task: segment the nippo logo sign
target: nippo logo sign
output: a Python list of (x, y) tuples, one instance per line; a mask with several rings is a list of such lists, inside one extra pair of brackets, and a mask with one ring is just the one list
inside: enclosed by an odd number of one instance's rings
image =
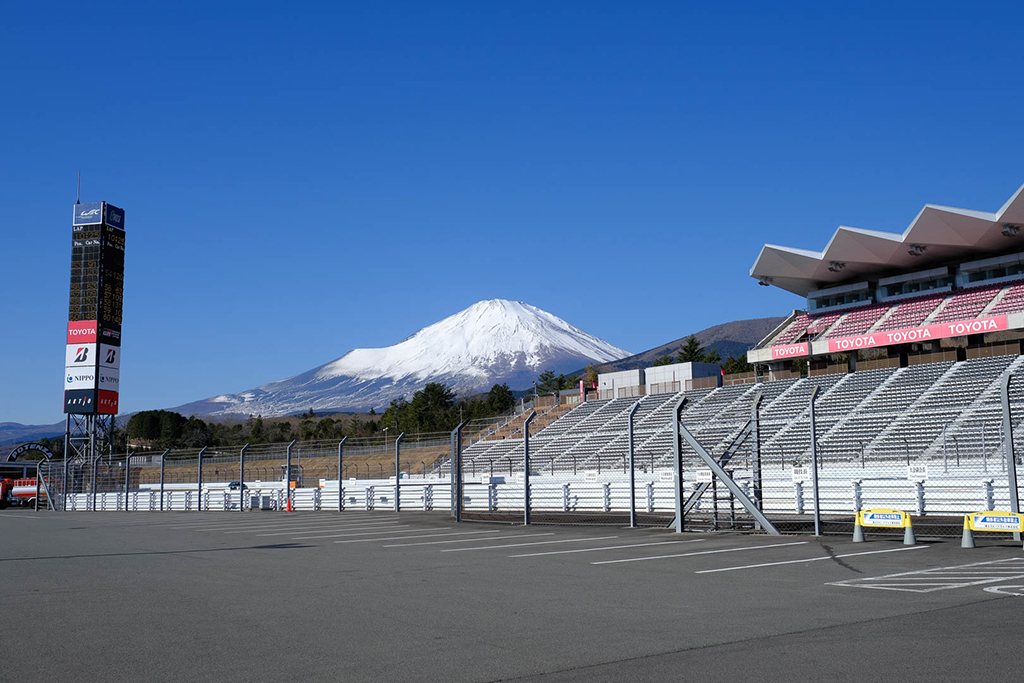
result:
[(81, 344), (94, 343), (97, 341), (97, 321), (72, 321), (68, 322), (67, 333), (67, 344), (72, 344), (83, 343)]
[(808, 343), (799, 343), (772, 347), (772, 356), (773, 360), (782, 359), (800, 356), (804, 356), (808, 355)]
[(997, 316), (989, 318), (962, 321), (882, 332), (866, 335), (829, 340), (829, 352), (837, 352), (935, 339), (970, 335), (1004, 330), (1008, 328), (1006, 316)]

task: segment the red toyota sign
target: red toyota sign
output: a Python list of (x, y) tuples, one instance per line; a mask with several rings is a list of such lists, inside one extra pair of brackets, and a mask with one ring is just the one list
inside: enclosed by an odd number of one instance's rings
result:
[(97, 321), (69, 321), (67, 329), (67, 344), (86, 343), (95, 343), (97, 340)]
[(777, 360), (808, 355), (808, 343), (803, 343), (775, 346), (771, 348), (773, 360)]
[(829, 340), (829, 352), (838, 352), (935, 339), (961, 336), (998, 331), (1008, 329), (1007, 319), (1005, 315), (988, 318), (953, 322), (905, 329), (880, 332), (864, 335)]

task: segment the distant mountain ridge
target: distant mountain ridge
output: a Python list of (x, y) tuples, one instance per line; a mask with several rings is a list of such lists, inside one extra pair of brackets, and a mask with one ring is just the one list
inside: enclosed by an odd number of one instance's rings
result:
[[(740, 320), (719, 324), (693, 334), (703, 347), (717, 351), (724, 360), (730, 356), (745, 356), (746, 352), (760, 341), (785, 320), (785, 316)], [(631, 356), (597, 366), (599, 372), (609, 372), (649, 367), (659, 358), (670, 353), (674, 354), (690, 335), (686, 335), (679, 339)]]

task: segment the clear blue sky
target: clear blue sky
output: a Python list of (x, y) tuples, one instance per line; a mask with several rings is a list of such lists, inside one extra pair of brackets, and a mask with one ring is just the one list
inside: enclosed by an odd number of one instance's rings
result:
[(0, 422), (49, 423), (61, 419), (61, 377), (76, 172), (82, 170), (82, 201), (107, 200), (126, 209), (127, 237), (121, 411), (170, 406), (291, 376), (360, 347), (386, 346), (483, 298), (525, 300), (634, 353), (731, 319), (785, 314), (803, 300), (756, 284), (747, 273), (765, 241), (819, 250), (839, 224), (901, 232), (926, 202), (995, 211), (1024, 180), (1024, 58), (1018, 38), (1024, 7), (1018, 3), (745, 4), (588, 2), (525, 3), (76, 3), (63, 6), (13, 2), (0, 11), (2, 271), (0, 325), (8, 342), (0, 361)]

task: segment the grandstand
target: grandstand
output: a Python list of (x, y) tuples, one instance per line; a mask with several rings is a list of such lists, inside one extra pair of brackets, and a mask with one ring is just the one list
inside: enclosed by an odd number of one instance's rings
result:
[[(750, 273), (758, 282), (804, 296), (806, 303), (748, 353), (748, 360), (760, 369), (754, 374), (688, 380), (667, 393), (663, 383), (645, 383), (642, 369), (631, 387), (619, 384), (531, 433), (531, 469), (539, 473), (626, 472), (628, 454), (627, 427), (632, 409), (637, 471), (652, 472), (673, 466), (673, 409), (683, 399), (681, 421), (715, 457), (730, 452), (732, 465), (749, 478), (754, 449), (744, 429), (750, 419), (755, 397), (760, 395), (758, 465), (775, 477), (811, 459), (811, 394), (816, 388), (815, 417), (817, 451), (823, 463), (834, 463), (845, 478), (861, 468), (867, 478), (883, 478), (900, 466), (940, 461), (946, 474), (953, 459), (972, 486), (983, 486), (990, 464), (1001, 460), (1001, 376), (1022, 371), (1024, 327), (1024, 195), (1020, 189), (996, 214), (927, 205), (902, 235), (840, 227), (822, 253), (765, 245)], [(524, 444), (518, 439), (483, 439), (471, 445), (464, 454), (464, 474), (521, 472)], [(1024, 391), (1019, 381), (1010, 388), (1016, 444), (1024, 444)], [(684, 443), (682, 447), (684, 474), (704, 466)]]

